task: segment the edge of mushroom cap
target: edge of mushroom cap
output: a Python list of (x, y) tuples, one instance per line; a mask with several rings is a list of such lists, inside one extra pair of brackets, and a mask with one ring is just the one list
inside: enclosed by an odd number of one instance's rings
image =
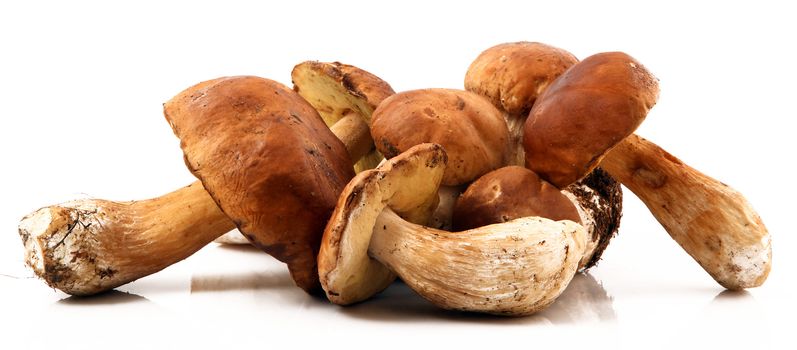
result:
[[(334, 211), (326, 226), (317, 260), (321, 284), (329, 300), (337, 304), (346, 305), (364, 300), (386, 288), (395, 278), (395, 274), (379, 262), (368, 256), (368, 247), (376, 219), (385, 207), (390, 207), (408, 221), (421, 224), (426, 224), (437, 204), (437, 192), (448, 157), (441, 145), (425, 143), (414, 146), (398, 156), (384, 162), (374, 169), (361, 172), (354, 177), (341, 193)], [(394, 187), (402, 180), (401, 174), (427, 168), (429, 172), (422, 183), (411, 191), (398, 192)]]
[(295, 91), (301, 94), (301, 88), (295, 84), (297, 74), (307, 65), (311, 70), (323, 72), (325, 76), (331, 78), (341, 86), (346, 93), (361, 101), (365, 101), (369, 109), (368, 116), (364, 116), (370, 125), (370, 115), (383, 100), (395, 94), (394, 90), (388, 83), (377, 76), (367, 71), (351, 65), (336, 62), (305, 61), (295, 66), (291, 73)]

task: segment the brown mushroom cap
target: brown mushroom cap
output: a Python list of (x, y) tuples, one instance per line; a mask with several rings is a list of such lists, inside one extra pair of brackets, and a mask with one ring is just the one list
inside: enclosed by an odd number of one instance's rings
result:
[(561, 191), (538, 177), (533, 171), (517, 166), (510, 166), (493, 171), (474, 181), (457, 201), (454, 213), (454, 226), (459, 230), (470, 229), (509, 221), (524, 217), (536, 216), (557, 220), (570, 220), (581, 224), (585, 227), (587, 236), (584, 255), (579, 264), (579, 269), (588, 269), (596, 264), (611, 239), (616, 233), (619, 227), (622, 211), (622, 192), (620, 184), (604, 171), (598, 167), (586, 177)]
[(535, 103), (525, 124), (523, 140), (527, 167), (534, 171), (542, 178), (560, 188), (564, 188), (585, 176), (597, 166), (605, 153), (630, 134), (639, 126), (657, 100), (659, 90), (657, 80), (643, 65), (625, 53), (611, 52), (593, 55), (576, 64), (556, 80)]
[(499, 111), (484, 98), (471, 92), (448, 89), (425, 89), (404, 92), (389, 97), (377, 108), (372, 117), (371, 133), (378, 150), (388, 158), (393, 157), (418, 144), (425, 143), (434, 143), (442, 145), (445, 149), (449, 160), (443, 179), (443, 185), (457, 185), (467, 183), (484, 174), (505, 164), (509, 147), (507, 127)]
[(556, 221), (563, 220), (570, 220), (581, 224), (581, 219), (575, 205), (557, 188), (541, 179), (532, 171), (519, 166), (509, 166), (492, 171), (484, 175), (472, 183), (456, 202), (453, 219), (454, 229), (458, 231), (471, 229), (483, 226), (510, 221), (521, 217), (538, 216)]
[(388, 208), (409, 222), (426, 224), (437, 204), (437, 193), (447, 160), (445, 150), (438, 144), (422, 144), (413, 147), (376, 168), (359, 173), (344, 189), (325, 230), (318, 258), (320, 280), (329, 300), (337, 304), (345, 305), (364, 300), (387, 287), (395, 278), (395, 274), (380, 262), (369, 257), (368, 250), (378, 216)]
[[(357, 67), (337, 62), (330, 63), (313, 61), (306, 61), (295, 66), (291, 73), (294, 89), (317, 110), (329, 127), (352, 129), (360, 126), (347, 116), (357, 116), (359, 120), (363, 120), (362, 126), (365, 136), (347, 131), (338, 134), (344, 134), (359, 138), (356, 143), (361, 143), (367, 152), (361, 159), (355, 159), (355, 172), (374, 168), (383, 158), (375, 149), (368, 129), (370, 125), (372, 113), (383, 100), (395, 93), (388, 83), (371, 73)], [(344, 140), (344, 144), (349, 144), (351, 140)]]
[(175, 134), (180, 138), (186, 164), (193, 174), (198, 177), (224, 213), (230, 217), (242, 233), (255, 245), (287, 264), (297, 285), (309, 292), (319, 287), (316, 258), (326, 220), (334, 208), (339, 193), (354, 174), (347, 151), (341, 142), (332, 133), (315, 110), (294, 91), (276, 82), (258, 77), (243, 76), (220, 78), (198, 84), (182, 92), (164, 105), (164, 113)]
[(527, 115), (539, 95), (559, 76), (569, 68), (578, 62), (577, 58), (568, 51), (538, 42), (516, 42), (496, 45), (486, 50), (479, 55), (470, 66), (465, 77), (465, 89), (474, 92), (486, 97), (496, 106), (513, 115)]
[[(374, 110), (382, 101), (395, 93), (388, 83), (371, 73), (357, 67), (337, 62), (330, 63), (314, 61), (306, 61), (295, 66), (291, 74), (295, 90), (320, 112), (319, 113), (325, 121), (330, 126), (351, 112), (357, 112), (369, 123)], [(307, 92), (303, 86), (310, 86)]]

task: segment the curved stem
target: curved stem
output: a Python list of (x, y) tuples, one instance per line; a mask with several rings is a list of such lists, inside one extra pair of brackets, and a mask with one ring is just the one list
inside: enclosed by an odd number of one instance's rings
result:
[(743, 195), (725, 184), (701, 173), (685, 164), (653, 143), (635, 135), (631, 135), (617, 146), (603, 159), (601, 166), (640, 198), (675, 241), (685, 250), (723, 287), (734, 290), (759, 286), (766, 280), (771, 267), (771, 249), (769, 233), (758, 215)]
[(506, 315), (527, 315), (540, 310), (552, 303), (574, 276), (585, 245), (585, 235), (583, 227), (570, 221), (553, 221), (541, 218), (529, 217), (461, 232), (451, 232), (433, 229), (405, 221), (387, 207), (377, 219), (369, 247), (369, 254), (398, 274), (412, 289), (439, 306), (449, 309), (484, 312)]

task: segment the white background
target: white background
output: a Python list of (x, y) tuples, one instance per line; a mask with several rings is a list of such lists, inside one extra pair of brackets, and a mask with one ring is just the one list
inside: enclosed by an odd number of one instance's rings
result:
[[(315, 3), (286, 2), (247, 4), (224, 0), (224, 6), (194, 2), (112, 4), (80, 1), (49, 2), (29, 1), (0, 5), (0, 159), (3, 186), (0, 217), (0, 349), (40, 348), (285, 347), (433, 347), (608, 348), (794, 348), (793, 329), (795, 248), (795, 97), (795, 12), (781, 2), (732, 2), (644, 5), (639, 2), (467, 2)], [(759, 211), (773, 236), (774, 264), (766, 285), (741, 293), (726, 293), (673, 242), (636, 198), (627, 191), (622, 230), (591, 275), (579, 277), (558, 304), (537, 316), (517, 319), (472, 316), (436, 310), (399, 283), (375, 300), (345, 309), (307, 296), (292, 284), (284, 267), (260, 252), (211, 245), (180, 264), (121, 288), (119, 292), (91, 299), (75, 299), (45, 286), (24, 267), (16, 225), (21, 216), (42, 206), (85, 196), (128, 201), (157, 196), (194, 181), (184, 165), (179, 145), (162, 116), (160, 104), (194, 83), (224, 75), (257, 74), (290, 84), (290, 68), (303, 60), (341, 61), (367, 69), (390, 82), (396, 91), (429, 87), (461, 88), (465, 69), (482, 50), (498, 43), (523, 40), (540, 41), (567, 49), (580, 58), (602, 51), (625, 50), (660, 78), (661, 98), (638, 133), (651, 139), (689, 164), (741, 190)]]

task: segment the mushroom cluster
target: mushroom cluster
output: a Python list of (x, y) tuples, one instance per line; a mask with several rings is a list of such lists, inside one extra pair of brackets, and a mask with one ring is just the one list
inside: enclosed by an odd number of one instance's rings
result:
[(688, 166), (653, 143), (633, 134), (659, 99), (658, 80), (639, 62), (623, 52), (600, 53), (581, 60), (563, 49), (539, 43), (519, 42), (497, 45), (482, 52), (468, 68), (463, 89), (423, 89), (395, 93), (388, 83), (367, 71), (342, 63), (302, 62), (292, 70), (293, 89), (271, 80), (253, 76), (221, 77), (189, 87), (164, 104), (164, 114), (183, 150), (186, 166), (199, 181), (158, 198), (125, 203), (89, 198), (41, 208), (24, 217), (18, 226), (28, 266), (50, 286), (72, 295), (94, 295), (156, 272), (187, 257), (235, 227), (248, 242), (286, 264), (297, 286), (341, 306), (364, 301), (386, 288), (398, 277), (424, 298), (445, 309), (517, 316), (532, 314), (554, 303), (577, 273), (595, 266), (619, 227), (622, 214), (622, 184), (643, 201), (672, 238), (722, 286), (731, 290), (760, 286), (771, 269), (771, 238), (757, 213), (740, 193)]

